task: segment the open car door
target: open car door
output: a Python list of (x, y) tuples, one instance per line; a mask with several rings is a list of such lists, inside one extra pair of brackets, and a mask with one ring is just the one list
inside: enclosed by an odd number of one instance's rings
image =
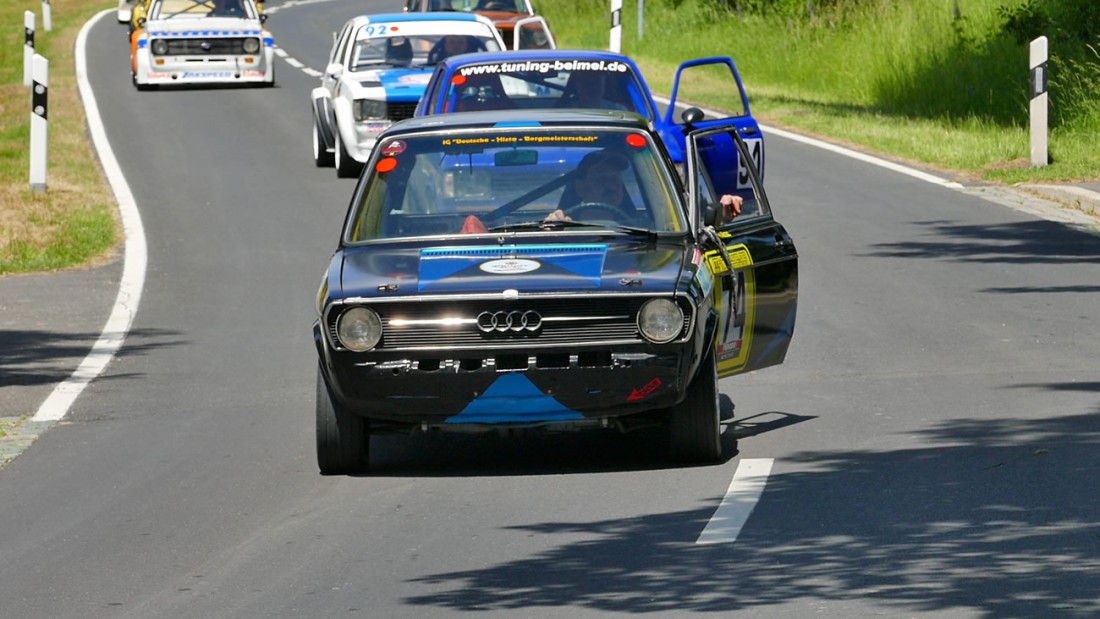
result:
[(518, 20), (514, 24), (513, 50), (528, 49), (556, 49), (556, 42), (544, 17), (536, 15)]
[(738, 72), (730, 57), (711, 57), (687, 61), (678, 67), (665, 119), (662, 125), (662, 138), (674, 159), (679, 160), (677, 151), (684, 152), (686, 129), (681, 116), (687, 104), (676, 105), (678, 100), (695, 102), (700, 105), (714, 100), (714, 105), (728, 111), (730, 116), (705, 116), (701, 121), (693, 123), (692, 128), (735, 127), (746, 145), (760, 177), (764, 177), (764, 144), (757, 122), (750, 112), (749, 101)]
[[(716, 357), (719, 376), (725, 377), (783, 363), (793, 333), (797, 302), (797, 252), (791, 237), (773, 216), (748, 143), (740, 137), (741, 128), (729, 125), (691, 131), (686, 136), (685, 178), (688, 186), (691, 223), (702, 238), (707, 239), (706, 265), (713, 274), (719, 318), (716, 336)], [(742, 214), (732, 219), (723, 218), (719, 199), (725, 193), (743, 198)]]

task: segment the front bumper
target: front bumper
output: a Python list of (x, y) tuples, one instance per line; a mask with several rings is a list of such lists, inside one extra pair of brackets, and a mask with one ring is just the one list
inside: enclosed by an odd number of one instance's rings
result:
[(565, 424), (608, 419), (665, 409), (680, 401), (699, 355), (691, 341), (662, 347), (632, 346), (618, 350), (542, 351), (515, 351), (500, 353), (419, 354), (387, 359), (326, 348), (318, 326), (315, 332), (327, 383), (341, 405), (350, 411), (371, 419), (412, 425), (445, 427), (463, 424), (521, 426)]
[(233, 83), (265, 83), (270, 84), (274, 82), (274, 54), (272, 48), (266, 45), (259, 53), (253, 55), (203, 56), (154, 56), (144, 49), (138, 51), (135, 75), (136, 83), (145, 85)]

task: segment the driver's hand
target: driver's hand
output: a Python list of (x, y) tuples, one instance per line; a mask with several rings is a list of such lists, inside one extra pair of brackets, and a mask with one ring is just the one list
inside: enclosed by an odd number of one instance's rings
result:
[(743, 197), (729, 194), (726, 194), (721, 196), (720, 200), (726, 220), (732, 219), (741, 214), (743, 205)]
[(544, 219), (544, 221), (572, 221), (572, 218), (566, 214), (562, 209), (558, 209), (548, 214)]

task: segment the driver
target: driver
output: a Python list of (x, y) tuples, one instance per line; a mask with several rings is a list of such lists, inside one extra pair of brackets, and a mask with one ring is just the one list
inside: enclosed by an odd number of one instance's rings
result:
[[(624, 156), (610, 150), (600, 150), (586, 154), (576, 169), (575, 176), (563, 193), (558, 208), (546, 217), (545, 221), (573, 221), (567, 210), (582, 220), (584, 214), (600, 209), (603, 213), (592, 217), (596, 219), (612, 219), (620, 223), (629, 223), (639, 215), (626, 191), (622, 175), (630, 164)], [(718, 199), (722, 209), (718, 224), (730, 221), (742, 213), (743, 199), (738, 195), (725, 194)]]
[(546, 217), (547, 221), (563, 220), (570, 221), (571, 217), (565, 211), (570, 210), (579, 205), (599, 204), (616, 219), (632, 218), (636, 210), (626, 191), (622, 175), (629, 165), (625, 157), (613, 151), (607, 150), (599, 150), (586, 154), (575, 170), (573, 179), (566, 187), (559, 202), (559, 208)]

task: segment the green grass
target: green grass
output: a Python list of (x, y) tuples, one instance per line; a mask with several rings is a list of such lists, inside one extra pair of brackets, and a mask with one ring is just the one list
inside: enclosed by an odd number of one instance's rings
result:
[[(101, 0), (69, 0), (51, 3), (52, 29), (47, 32), (44, 27), (41, 1), (0, 0), (0, 22), (7, 25), (0, 36), (0, 274), (47, 271), (95, 264), (107, 258), (121, 237), (115, 219), (117, 210), (85, 132), (85, 117), (77, 94), (73, 53), (75, 39), (82, 25), (97, 12), (109, 6)], [(49, 113), (46, 186), (45, 193), (30, 190), (30, 91), (23, 84), (24, 11), (36, 13), (35, 52), (49, 60)]]

